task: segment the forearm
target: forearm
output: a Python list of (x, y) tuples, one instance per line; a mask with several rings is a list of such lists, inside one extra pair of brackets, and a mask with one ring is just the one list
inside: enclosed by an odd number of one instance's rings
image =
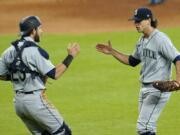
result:
[(114, 49), (112, 49), (111, 54), (111, 55), (117, 59), (119, 61), (124, 64), (129, 65), (129, 55), (126, 55), (119, 52)]
[(56, 79), (60, 78), (65, 71), (69, 66), (71, 63), (73, 59), (73, 56), (72, 55), (68, 55), (60, 65), (59, 63), (56, 67), (55, 75), (55, 79)]
[(180, 61), (177, 61), (176, 64), (176, 82), (177, 80), (180, 84)]
[(56, 67), (55, 75), (55, 79), (59, 79), (66, 70), (67, 68), (64, 64), (60, 63), (62, 64), (58, 64)]

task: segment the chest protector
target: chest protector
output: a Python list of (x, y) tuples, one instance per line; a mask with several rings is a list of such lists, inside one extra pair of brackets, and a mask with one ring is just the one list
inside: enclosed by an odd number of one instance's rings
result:
[[(35, 71), (33, 71), (28, 67), (26, 65), (23, 61), (22, 58), (22, 53), (25, 48), (32, 47), (34, 47), (41, 48), (35, 44), (36, 43), (29, 41), (25, 41), (25, 39), (23, 44), (19, 49), (18, 45), (20, 41), (24, 41), (22, 40), (17, 40), (13, 42), (12, 43), (12, 44), (14, 47), (16, 51), (17, 52), (15, 57), (13, 61), (9, 66), (9, 71), (11, 74), (11, 80), (14, 81), (19, 81), (19, 79), (22, 81), (24, 81), (26, 77), (26, 74), (29, 73), (31, 74), (32, 79), (33, 79), (37, 76), (39, 76), (44, 83), (44, 76), (43, 76), (39, 73)], [(15, 72), (16, 73), (20, 73), (21, 74), (17, 77), (19, 78), (14, 77)]]

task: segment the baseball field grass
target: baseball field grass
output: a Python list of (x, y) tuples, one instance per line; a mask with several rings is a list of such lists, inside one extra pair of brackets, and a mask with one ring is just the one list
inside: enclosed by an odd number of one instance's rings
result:
[[(121, 64), (111, 56), (104, 55), (96, 51), (95, 47), (96, 43), (105, 43), (109, 40), (111, 40), (113, 47), (120, 51), (128, 54), (132, 53), (134, 46), (140, 35), (133, 31), (123, 32), (99, 33), (93, 34), (71, 35), (60, 35), (46, 34), (42, 36), (41, 46), (49, 52), (51, 61), (56, 65), (64, 59), (67, 54), (66, 48), (69, 42), (78, 42), (81, 47), (81, 52), (73, 62), (65, 73), (60, 79), (56, 81), (49, 79), (47, 85), (47, 94), (49, 99), (59, 110), (67, 123), (69, 124), (73, 131), (73, 135), (136, 135), (136, 121), (138, 114), (138, 97), (140, 85), (139, 82), (139, 76), (140, 66), (134, 68)], [(12, 86), (10, 82), (4, 82), (0, 81), (0, 135), (30, 135), (29, 132), (21, 121), (16, 115), (14, 110), (13, 101), (14, 92), (12, 90)], [(179, 135), (180, 117), (180, 92), (174, 92), (170, 100), (162, 113), (158, 122), (158, 129), (157, 131), (158, 135)], [(180, 35), (179, 28), (175, 28), (173, 29), (164, 29), (163, 31), (167, 33), (172, 40), (176, 47), (180, 50)], [(7, 35), (5, 36), (0, 36), (0, 53), (2, 53), (4, 49), (8, 47), (10, 42), (17, 38), (16, 35)], [(174, 77), (175, 72), (173, 72)]]

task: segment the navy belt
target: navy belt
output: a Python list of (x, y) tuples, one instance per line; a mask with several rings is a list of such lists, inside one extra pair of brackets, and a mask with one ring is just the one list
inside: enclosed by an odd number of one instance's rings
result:
[(18, 93), (29, 94), (33, 94), (35, 92), (31, 91), (26, 92), (20, 91), (16, 91), (16, 95)]
[(142, 83), (142, 86), (146, 86), (144, 87), (148, 86), (152, 86), (152, 82), (148, 82), (150, 83)]
[(151, 82), (147, 83), (141, 83), (144, 85), (149, 85), (153, 83)]

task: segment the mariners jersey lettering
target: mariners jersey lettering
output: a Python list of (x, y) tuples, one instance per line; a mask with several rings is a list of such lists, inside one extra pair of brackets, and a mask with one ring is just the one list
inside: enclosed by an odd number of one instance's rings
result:
[(149, 49), (143, 49), (143, 57), (148, 57), (153, 59), (157, 59), (157, 57), (156, 52)]
[(141, 82), (146, 83), (152, 82), (156, 80), (169, 80), (171, 76), (171, 67), (172, 63), (177, 56), (180, 55), (180, 54), (174, 46), (168, 37), (163, 33), (155, 29), (148, 38), (141, 37), (137, 44), (134, 52), (132, 56), (141, 61), (142, 68), (140, 73), (141, 77), (140, 78)]
[[(55, 67), (52, 63), (39, 52), (38, 47), (27, 47), (29, 48), (25, 48), (22, 53), (22, 59), (24, 63), (30, 70), (35, 71), (41, 75), (44, 76)], [(13, 73), (13, 78), (12, 83), (13, 81), (14, 90), (23, 91), (31, 91), (36, 90), (45, 89), (45, 85), (41, 77), (40, 76), (36, 76), (33, 78), (32, 79), (31, 73), (26, 73), (25, 75), (22, 73), (17, 71), (16, 73)], [(3, 75), (8, 74), (8, 67), (13, 61), (15, 57), (17, 52), (13, 46), (11, 46), (4, 52), (1, 59), (0, 60), (1, 65), (2, 65), (0, 69), (0, 75)], [(34, 42), (31, 37), (25, 37), (25, 40)], [(20, 41), (18, 44), (19, 48), (20, 47), (23, 45), (24, 41)]]

